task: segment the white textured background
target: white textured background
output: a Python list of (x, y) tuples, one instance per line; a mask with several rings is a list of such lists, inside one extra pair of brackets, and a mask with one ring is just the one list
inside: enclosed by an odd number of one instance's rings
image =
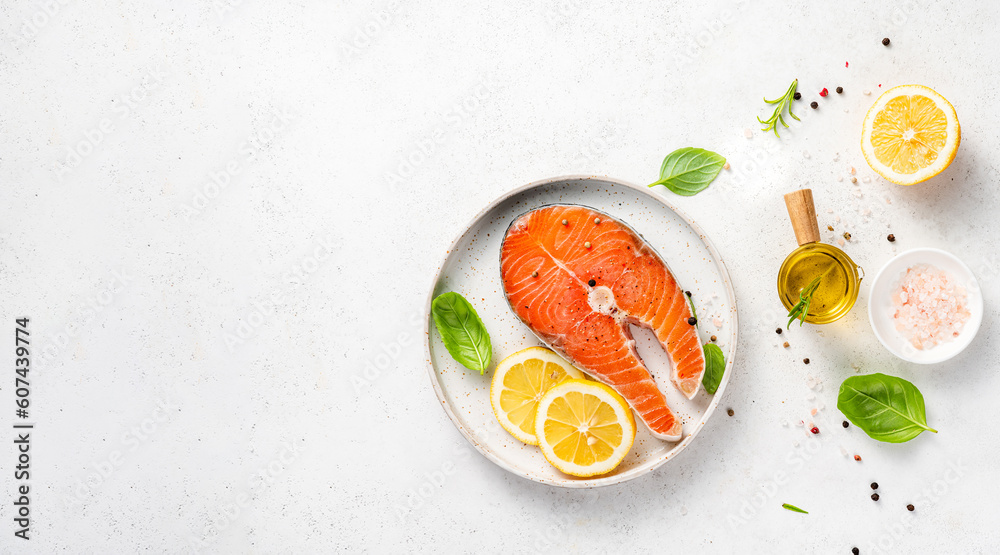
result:
[[(93, 2), (7, 1), (0, 10), (0, 289), (3, 295), (0, 335), (13, 336), (13, 317), (30, 315), (33, 341), (33, 539), (27, 544), (12, 536), (12, 368), (0, 376), (0, 552), (228, 552), (233, 553), (374, 552), (826, 552), (995, 552), (1000, 548), (997, 472), (998, 312), (998, 77), (995, 60), (1000, 5), (995, 2), (634, 2), (606, 5), (590, 0), (515, 3), (310, 1)], [(559, 174), (595, 172), (641, 183), (654, 181), (663, 155), (680, 146), (703, 146), (727, 155), (733, 167), (700, 196), (671, 199), (704, 227), (728, 261), (741, 309), (739, 358), (721, 410), (682, 455), (646, 478), (592, 492), (558, 490), (512, 477), (470, 449), (442, 411), (427, 378), (421, 335), (423, 302), (444, 249), (481, 207), (516, 185)], [(822, 329), (799, 327), (779, 339), (772, 330), (784, 320), (773, 286), (778, 265), (794, 244), (780, 194), (808, 183), (816, 195), (822, 222), (854, 233), (846, 251), (873, 276), (895, 249), (917, 246), (946, 247), (972, 266), (985, 290), (986, 316), (977, 341), (950, 363), (922, 368), (897, 361), (876, 342), (865, 316), (866, 289), (848, 318)], [(912, 82), (930, 85), (953, 102), (963, 125), (963, 142), (953, 165), (930, 183), (906, 189), (872, 177), (858, 149), (861, 121), (880, 88)], [(925, 393), (931, 425), (941, 431), (901, 445), (880, 444), (840, 426), (835, 391), (854, 366), (909, 378)], [(770, 114), (760, 97), (779, 95), (796, 76), (804, 97), (794, 108), (804, 121), (776, 138), (757, 131), (755, 116)], [(796, 423), (823, 405), (815, 419), (823, 432), (811, 441)], [(852, 164), (858, 168), (859, 187), (838, 180)], [(840, 85), (846, 91), (820, 100), (816, 91)], [(811, 510), (808, 516), (783, 511), (782, 501)], [(881, 501), (869, 500), (871, 480), (881, 484)], [(807, 387), (809, 374), (823, 381), (818, 392)]]

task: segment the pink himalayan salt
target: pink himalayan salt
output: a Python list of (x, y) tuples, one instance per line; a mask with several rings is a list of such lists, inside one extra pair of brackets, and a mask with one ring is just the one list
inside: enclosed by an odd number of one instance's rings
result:
[(933, 266), (927, 265), (917, 265), (908, 269), (901, 279), (893, 294), (895, 328), (918, 349), (929, 349), (941, 343), (952, 340), (959, 335), (970, 314), (967, 305), (968, 295), (964, 288), (958, 284), (945, 272)]

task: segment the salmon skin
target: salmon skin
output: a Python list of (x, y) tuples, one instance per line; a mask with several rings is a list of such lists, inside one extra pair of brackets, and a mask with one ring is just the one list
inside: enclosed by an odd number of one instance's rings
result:
[(673, 384), (690, 399), (698, 392), (706, 364), (695, 326), (687, 322), (692, 315), (688, 300), (661, 257), (628, 225), (594, 209), (577, 205), (548, 205), (518, 216), (508, 228), (501, 249), (500, 266), (505, 295), (513, 311), (541, 340), (591, 376), (613, 388), (622, 395), (655, 436), (670, 441), (680, 440), (682, 427), (637, 352), (629, 327), (630, 323), (651, 329), (671, 359)]

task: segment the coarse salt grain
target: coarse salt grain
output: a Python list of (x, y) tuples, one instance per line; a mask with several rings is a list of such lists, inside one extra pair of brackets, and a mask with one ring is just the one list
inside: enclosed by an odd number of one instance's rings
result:
[(745, 138), (750, 139), (752, 138), (753, 134), (752, 130), (748, 128), (744, 128), (744, 134)]
[(933, 266), (924, 264), (910, 267), (900, 279), (892, 297), (894, 307), (892, 311), (896, 329), (916, 348), (922, 350), (931, 348), (959, 336), (964, 325), (970, 316), (967, 304), (968, 298), (966, 290), (945, 272)]

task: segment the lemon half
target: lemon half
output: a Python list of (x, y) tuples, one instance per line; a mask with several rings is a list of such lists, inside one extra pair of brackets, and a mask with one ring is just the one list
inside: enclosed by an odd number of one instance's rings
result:
[(874, 171), (889, 181), (902, 185), (912, 185), (930, 179), (948, 167), (955, 157), (961, 138), (960, 126), (954, 107), (936, 91), (922, 85), (902, 85), (888, 90), (879, 97), (867, 113), (864, 123), (861, 145), (865, 158)]
[(636, 424), (631, 411), (623, 398), (611, 388), (599, 382), (571, 379), (552, 387), (537, 406), (536, 432), (543, 455), (551, 464), (564, 473), (580, 477), (585, 477), (605, 474), (615, 469), (627, 455), (634, 441), (636, 430)]

